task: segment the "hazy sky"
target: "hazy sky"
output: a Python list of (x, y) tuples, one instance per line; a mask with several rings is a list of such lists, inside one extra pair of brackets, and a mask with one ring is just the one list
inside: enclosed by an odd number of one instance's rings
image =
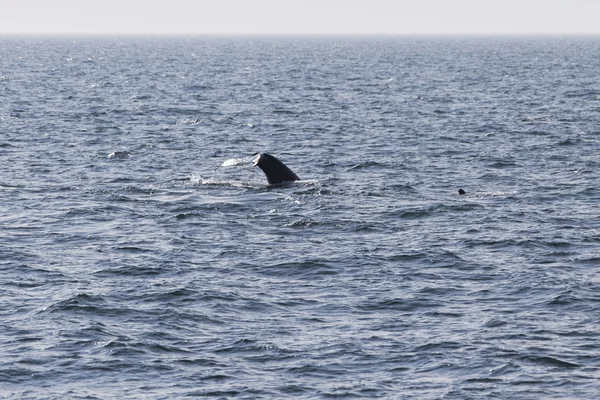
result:
[(327, 0), (77, 0), (0, 0), (0, 33), (74, 33), (97, 34), (121, 33), (134, 34), (237, 34), (241, 33), (260, 34), (406, 34), (475, 33), (494, 34), (498, 33), (519, 34), (553, 33), (600, 34), (600, 0)]

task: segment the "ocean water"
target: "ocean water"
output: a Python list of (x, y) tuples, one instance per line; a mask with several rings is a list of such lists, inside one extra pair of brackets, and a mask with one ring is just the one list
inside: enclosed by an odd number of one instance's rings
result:
[[(338, 398), (441, 399), (596, 399), (600, 394), (600, 38), (257, 37), (87, 38), (7, 37), (0, 39), (0, 395), (6, 399)], [(247, 161), (261, 150), (277, 156), (303, 180), (286, 187), (269, 187), (263, 173)]]

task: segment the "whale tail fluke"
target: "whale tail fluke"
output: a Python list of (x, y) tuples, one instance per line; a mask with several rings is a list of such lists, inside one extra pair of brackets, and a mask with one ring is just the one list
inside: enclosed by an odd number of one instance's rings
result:
[(254, 165), (259, 167), (265, 174), (269, 184), (280, 184), (286, 182), (298, 181), (300, 178), (278, 159), (271, 155), (263, 152), (264, 153), (257, 153), (253, 163)]

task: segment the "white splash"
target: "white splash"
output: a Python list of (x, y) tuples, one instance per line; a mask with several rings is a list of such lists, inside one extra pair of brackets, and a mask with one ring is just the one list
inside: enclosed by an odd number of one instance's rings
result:
[(230, 187), (249, 188), (253, 188), (256, 186), (246, 182), (242, 182), (233, 180), (223, 179), (216, 179), (212, 177), (208, 178), (205, 178), (197, 174), (192, 174), (189, 179), (192, 186), (223, 186)]
[(249, 157), (245, 157), (247, 158), (234, 158), (226, 160), (220, 165), (222, 166), (235, 166), (240, 165), (247, 164), (251, 161)]

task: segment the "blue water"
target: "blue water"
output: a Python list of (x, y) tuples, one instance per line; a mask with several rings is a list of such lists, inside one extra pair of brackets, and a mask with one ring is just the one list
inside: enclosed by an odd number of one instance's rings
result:
[[(266, 38), (8, 38), (0, 39), (0, 398), (99, 399), (245, 398), (533, 399), (598, 398), (600, 387), (600, 38)], [(288, 187), (269, 187), (260, 169), (242, 161), (264, 150), (286, 163), (302, 180)]]

